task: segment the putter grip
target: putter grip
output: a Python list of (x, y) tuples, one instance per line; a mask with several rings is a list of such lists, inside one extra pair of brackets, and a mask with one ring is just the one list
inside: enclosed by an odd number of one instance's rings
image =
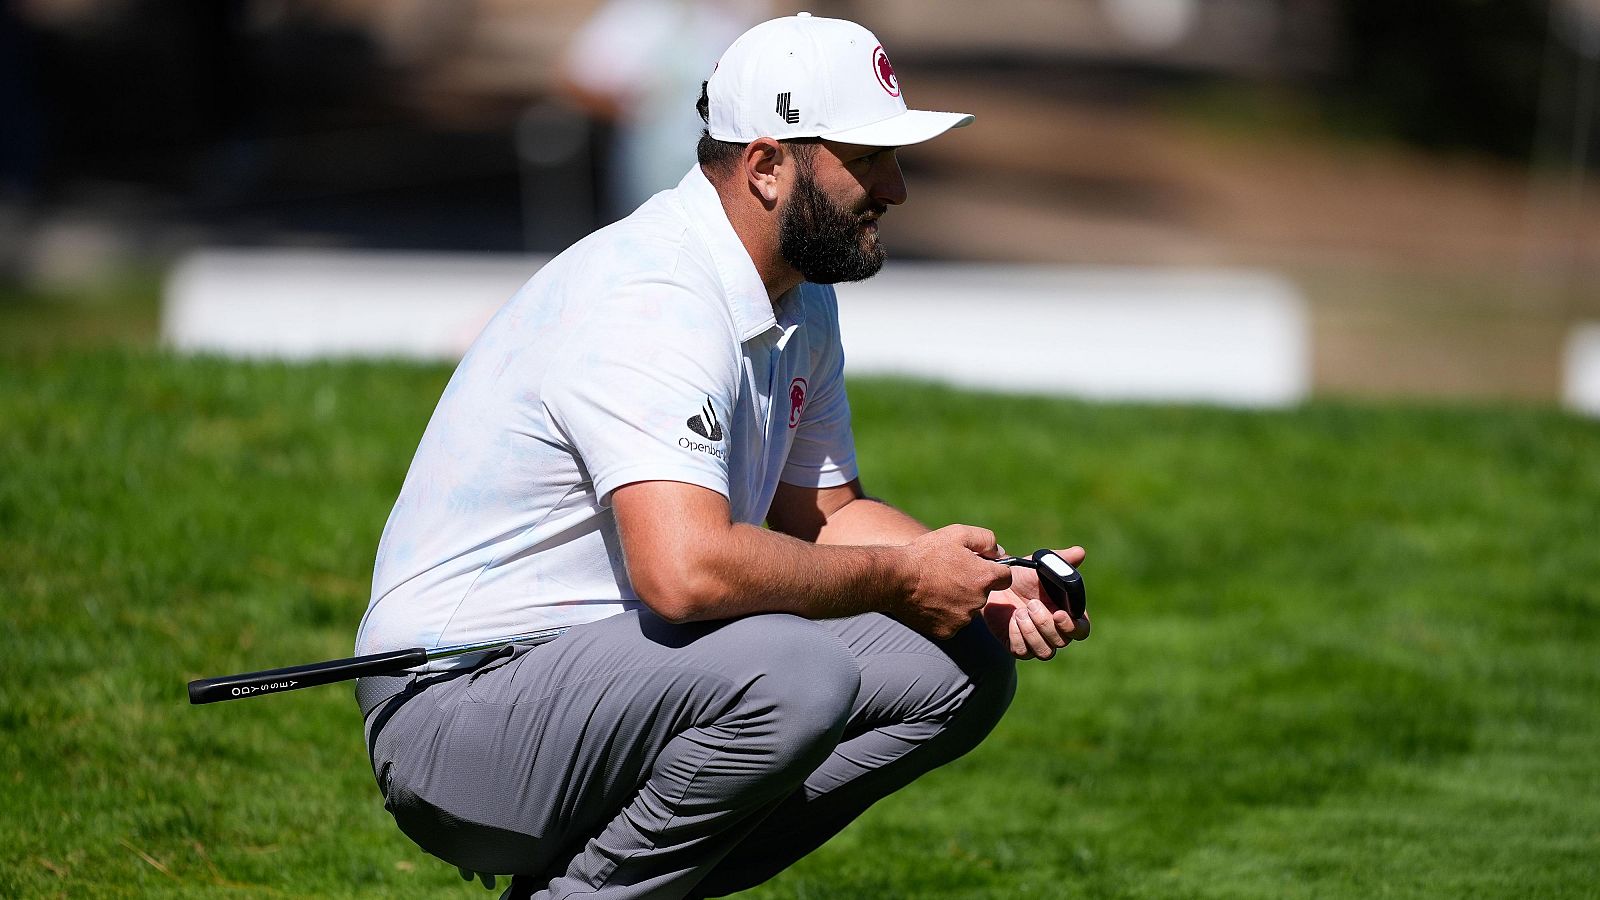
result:
[(426, 664), (428, 660), (427, 650), (418, 648), (287, 667), (278, 669), (198, 680), (189, 682), (188, 691), (191, 704), (203, 704), (304, 688), (369, 676), (394, 673)]

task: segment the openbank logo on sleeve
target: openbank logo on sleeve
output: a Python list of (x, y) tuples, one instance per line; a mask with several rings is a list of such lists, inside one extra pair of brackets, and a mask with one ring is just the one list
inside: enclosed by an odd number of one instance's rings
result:
[[(723, 425), (717, 417), (711, 401), (708, 396), (705, 403), (697, 414), (690, 417), (685, 423), (691, 431), (710, 442), (721, 442), (724, 437)], [(726, 452), (712, 444), (683, 437), (678, 440), (678, 445), (682, 448), (708, 454), (718, 459), (726, 461)]]
[(690, 417), (687, 421), (687, 425), (694, 433), (713, 441), (720, 441), (724, 438), (721, 424), (716, 415), (711, 400), (707, 397), (706, 402), (698, 414)]

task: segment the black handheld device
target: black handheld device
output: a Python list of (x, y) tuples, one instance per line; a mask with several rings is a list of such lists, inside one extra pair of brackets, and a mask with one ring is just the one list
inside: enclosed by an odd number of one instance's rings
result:
[(995, 561), (1006, 565), (1030, 568), (1039, 572), (1041, 585), (1048, 599), (1058, 608), (1067, 609), (1074, 621), (1084, 618), (1086, 611), (1086, 596), (1083, 579), (1079, 571), (1053, 550), (1039, 549), (1030, 557), (1007, 556)]

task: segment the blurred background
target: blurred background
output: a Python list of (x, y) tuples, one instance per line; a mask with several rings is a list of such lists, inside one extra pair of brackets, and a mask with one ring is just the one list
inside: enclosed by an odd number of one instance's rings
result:
[[(861, 21), (886, 43), (913, 106), (976, 112), (978, 125), (902, 153), (913, 199), (885, 231), (896, 259), (1266, 272), (1288, 281), (1305, 300), (1311, 393), (1569, 401), (1579, 336), (1600, 313), (1600, 191), (1592, 184), (1600, 142), (1600, 0), (1038, 0), (977, 4), (944, 0), (815, 1), (805, 8)], [(68, 303), (117, 278), (159, 287), (172, 263), (205, 246), (550, 254), (677, 180), (692, 159), (697, 89), (723, 46), (752, 22), (801, 8), (756, 0), (4, 0), (0, 23), (0, 305)]]

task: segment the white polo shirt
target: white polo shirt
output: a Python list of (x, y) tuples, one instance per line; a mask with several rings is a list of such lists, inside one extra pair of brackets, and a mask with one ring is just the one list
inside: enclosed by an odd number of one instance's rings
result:
[(627, 218), (588, 236), (548, 263), (497, 313), (466, 354), (446, 388), (424, 435), (380, 542), (370, 603), (357, 637), (357, 654), (464, 643), (601, 619), (640, 605), (626, 575), (610, 498), (616, 488), (640, 480), (669, 480), (699, 485), (727, 496), (735, 522), (762, 523), (779, 481), (810, 487), (835, 487), (857, 477), (833, 288), (806, 283), (782, 296), (776, 316), (754, 265), (729, 223), (713, 187), (697, 166), (674, 189), (658, 194)]

